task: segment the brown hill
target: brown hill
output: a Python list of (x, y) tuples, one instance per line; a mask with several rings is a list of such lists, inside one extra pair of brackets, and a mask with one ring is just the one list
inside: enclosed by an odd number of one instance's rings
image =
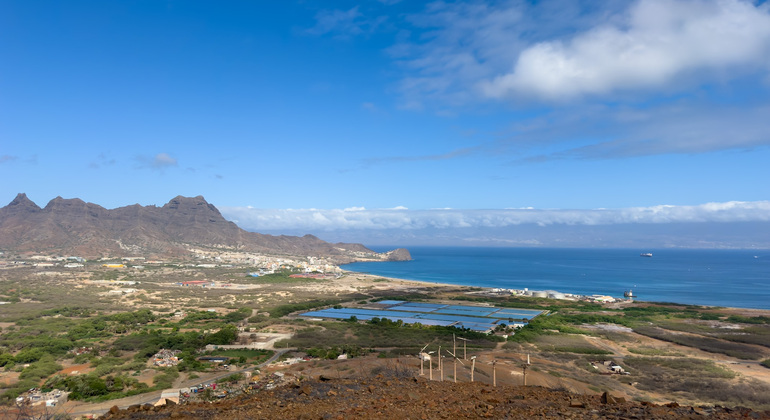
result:
[(0, 209), (0, 248), (12, 251), (46, 254), (76, 255), (85, 257), (120, 256), (134, 256), (181, 257), (190, 256), (190, 247), (210, 247), (274, 255), (329, 257), (339, 264), (360, 260), (406, 260), (410, 258), (407, 250), (396, 250), (386, 253), (376, 253), (359, 244), (329, 243), (311, 235), (301, 237), (267, 235), (246, 231), (224, 218), (214, 205), (207, 202), (202, 196), (192, 197), (177, 196), (162, 207), (134, 205), (111, 209), (77, 199), (54, 198), (42, 209), (21, 192), (11, 203)]
[(347, 379), (322, 381), (316, 380), (304, 381), (270, 391), (212, 404), (204, 403), (177, 405), (163, 407), (137, 406), (122, 410), (115, 408), (100, 418), (113, 420), (124, 419), (212, 419), (223, 420), (246, 419), (482, 419), (630, 419), (671, 420), (704, 418), (717, 419), (768, 418), (770, 412), (759, 412), (744, 408), (704, 407), (687, 407), (672, 403), (664, 405), (628, 401), (608, 395), (576, 395), (563, 390), (555, 390), (534, 386), (493, 386), (477, 382), (473, 383), (431, 382), (415, 379), (377, 377), (364, 380)]

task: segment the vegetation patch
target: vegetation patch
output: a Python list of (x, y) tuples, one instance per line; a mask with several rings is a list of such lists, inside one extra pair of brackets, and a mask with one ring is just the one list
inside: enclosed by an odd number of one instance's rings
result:
[(661, 393), (667, 393), (724, 404), (735, 405), (748, 405), (756, 407), (770, 407), (770, 386), (762, 382), (741, 380), (736, 382), (734, 373), (717, 365), (713, 361), (693, 358), (675, 358), (626, 357), (624, 361), (627, 367), (631, 369), (639, 389)]
[(216, 349), (218, 350), (209, 351), (202, 354), (209, 356), (224, 356), (236, 359), (241, 363), (249, 363), (258, 364), (264, 362), (274, 355), (274, 351), (270, 350), (254, 349)]
[(718, 353), (746, 360), (757, 360), (763, 356), (763, 352), (755, 347), (749, 345), (726, 341), (715, 338), (693, 335), (669, 333), (662, 329), (650, 326), (639, 326), (633, 329), (636, 333), (660, 340), (695, 348), (712, 353)]
[(294, 312), (305, 311), (313, 309), (337, 305), (346, 301), (345, 300), (337, 299), (327, 299), (323, 300), (313, 300), (305, 302), (280, 305), (269, 310), (270, 316), (272, 318), (279, 318), (290, 314)]
[(676, 356), (680, 357), (684, 355), (679, 352), (663, 350), (658, 348), (650, 347), (632, 347), (627, 349), (631, 353), (640, 355), (645, 356)]

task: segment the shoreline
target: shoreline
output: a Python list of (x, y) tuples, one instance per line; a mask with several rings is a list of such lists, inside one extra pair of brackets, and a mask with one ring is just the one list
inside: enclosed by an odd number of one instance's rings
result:
[(519, 290), (548, 291), (583, 296), (606, 295), (622, 299), (625, 293), (631, 290), (636, 294), (635, 301), (640, 301), (714, 307), (735, 307), (749, 309), (770, 310), (770, 293), (765, 286), (770, 260), (755, 250), (742, 250), (715, 253), (698, 250), (641, 250), (653, 252), (654, 257), (640, 258), (639, 250), (619, 249), (548, 249), (533, 248), (498, 249), (424, 247), (413, 250), (413, 261), (406, 263), (357, 263), (339, 266), (344, 270), (372, 273), (391, 277), (446, 284)]
[[(500, 292), (522, 289), (502, 289), (489, 287), (436, 282), (420, 280), (395, 278), (366, 272), (358, 272), (341, 268), (343, 272), (341, 279), (348, 277), (357, 276), (364, 277), (360, 280), (371, 282), (378, 279), (383, 279), (387, 281), (384, 285), (397, 282), (400, 286), (407, 285), (413, 288), (444, 288), (448, 292), (454, 289), (468, 288), (481, 289), (486, 292), (488, 296), (513, 296), (527, 298), (540, 298), (556, 300), (580, 300), (580, 297), (590, 299), (596, 296), (604, 296), (613, 297), (606, 295), (580, 295), (560, 292), (552, 290), (544, 291), (535, 291), (531, 290), (528, 292), (552, 292), (559, 293), (567, 297), (575, 297), (575, 299), (562, 299), (545, 296), (532, 296), (512, 293), (506, 294)], [(662, 305), (696, 306), (709, 309), (720, 309), (748, 316), (770, 316), (770, 309), (729, 306), (708, 305), (673, 302), (643, 301), (632, 299), (617, 298), (613, 301), (594, 300), (595, 303), (610, 305), (627, 304), (635, 303), (639, 304)], [(400, 290), (393, 287), (381, 287), (380, 290)]]

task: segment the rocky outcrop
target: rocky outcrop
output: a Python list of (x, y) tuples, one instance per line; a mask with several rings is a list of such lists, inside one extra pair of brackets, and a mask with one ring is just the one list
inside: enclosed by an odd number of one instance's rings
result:
[[(217, 208), (202, 197), (175, 197), (162, 207), (134, 205), (108, 210), (101, 206), (78, 199), (54, 198), (42, 209), (21, 193), (7, 206), (0, 208), (0, 248), (22, 252), (55, 253), (88, 257), (141, 255), (182, 257), (188, 254), (190, 246), (204, 246), (254, 252), (270, 255), (305, 256), (326, 257), (340, 264), (361, 260), (385, 260), (391, 258), (390, 253), (379, 254), (359, 244), (331, 244), (311, 235), (300, 236), (275, 236), (245, 231), (223, 217)], [(404, 252), (400, 250), (395, 258), (403, 258)]]
[(410, 253), (407, 249), (403, 248), (397, 248), (397, 249), (384, 253), (387, 261), (409, 261), (412, 259)]

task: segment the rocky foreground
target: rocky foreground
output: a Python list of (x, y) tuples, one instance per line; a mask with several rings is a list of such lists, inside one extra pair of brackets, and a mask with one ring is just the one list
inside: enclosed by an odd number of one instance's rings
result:
[(515, 419), (720, 419), (770, 419), (770, 412), (759, 412), (744, 408), (706, 407), (687, 407), (672, 403), (661, 405), (644, 402), (630, 402), (610, 395), (577, 395), (564, 391), (531, 386), (493, 386), (477, 382), (473, 383), (432, 382), (413, 378), (388, 378), (380, 376), (365, 380), (333, 379), (323, 378), (298, 382), (284, 387), (239, 398), (211, 403), (172, 405), (162, 407), (136, 406), (120, 411), (116, 406), (101, 418), (108, 419), (367, 419), (449, 419), (472, 418)]

